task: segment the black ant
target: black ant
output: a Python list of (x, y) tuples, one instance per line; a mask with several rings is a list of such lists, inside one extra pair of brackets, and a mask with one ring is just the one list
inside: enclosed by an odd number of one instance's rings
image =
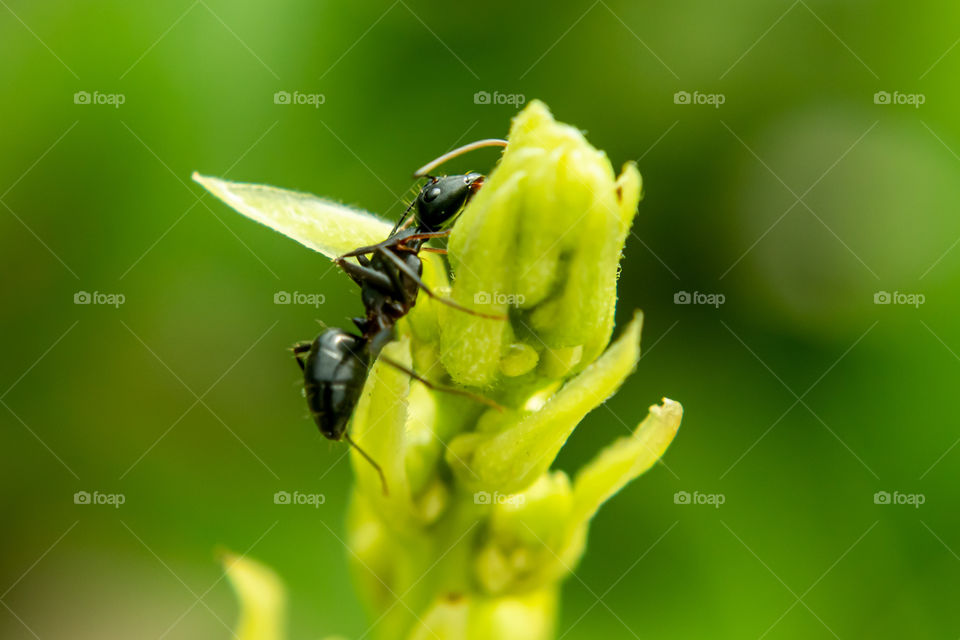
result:
[[(467, 203), (483, 184), (484, 176), (478, 173), (437, 177), (429, 175), (435, 168), (450, 159), (468, 151), (489, 146), (506, 146), (506, 140), (487, 139), (466, 145), (437, 158), (417, 171), (413, 178), (429, 178), (418, 195), (398, 221), (388, 238), (379, 244), (362, 247), (338, 257), (335, 261), (362, 289), (361, 297), (366, 313), (365, 317), (352, 319), (361, 335), (355, 335), (338, 328), (326, 328), (313, 342), (297, 342), (292, 349), (296, 360), (304, 373), (304, 388), (309, 410), (321, 433), (330, 440), (344, 440), (353, 447), (378, 471), (386, 495), (386, 481), (380, 466), (350, 438), (347, 427), (361, 394), (371, 366), (378, 358), (430, 388), (465, 396), (501, 410), (500, 406), (490, 400), (464, 390), (437, 386), (403, 365), (381, 355), (382, 348), (395, 338), (395, 324), (413, 308), (419, 289), (439, 302), (470, 314), (505, 321), (505, 315), (480, 313), (434, 293), (422, 280), (421, 250), (445, 253), (443, 249), (423, 247), (428, 240), (448, 236), (452, 224)], [(346, 258), (356, 258), (356, 264)]]

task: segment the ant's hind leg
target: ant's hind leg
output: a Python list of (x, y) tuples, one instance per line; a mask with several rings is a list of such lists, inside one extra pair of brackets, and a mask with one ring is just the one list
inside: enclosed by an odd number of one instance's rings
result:
[(348, 432), (344, 432), (343, 436), (347, 443), (359, 453), (374, 469), (378, 474), (381, 482), (383, 495), (385, 496), (389, 495), (388, 487), (385, 476), (379, 464), (351, 439)]
[(415, 380), (421, 383), (431, 390), (449, 393), (469, 398), (477, 402), (484, 404), (493, 408), (500, 412), (504, 412), (504, 407), (493, 401), (487, 398), (465, 390), (455, 388), (436, 385), (405, 366), (385, 356), (381, 355), (380, 360), (392, 367), (400, 371), (405, 373)]

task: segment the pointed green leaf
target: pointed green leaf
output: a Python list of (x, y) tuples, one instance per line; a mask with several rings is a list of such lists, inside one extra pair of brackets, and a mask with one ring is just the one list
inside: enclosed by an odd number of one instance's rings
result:
[(279, 232), (328, 257), (333, 258), (359, 247), (380, 242), (388, 236), (392, 228), (392, 224), (369, 213), (309, 194), (256, 184), (232, 182), (195, 173), (191, 177), (211, 193), (238, 212)]

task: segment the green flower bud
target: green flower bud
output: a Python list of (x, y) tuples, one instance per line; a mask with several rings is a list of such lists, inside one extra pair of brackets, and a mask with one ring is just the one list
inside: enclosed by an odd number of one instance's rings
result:
[(581, 348), (581, 369), (596, 358), (608, 342), (612, 331), (620, 253), (640, 199), (641, 181), (636, 166), (628, 164), (618, 179), (606, 155), (592, 147), (577, 129), (554, 121), (545, 105), (536, 100), (515, 118), (504, 157), (456, 224), (449, 243), (450, 260), (456, 274), (452, 297), (462, 304), (487, 311), (511, 313), (512, 326), (466, 314), (445, 312), (441, 333), (442, 361), (454, 380), (467, 385), (488, 386), (498, 381), (502, 359), (509, 358), (514, 335), (535, 349)]

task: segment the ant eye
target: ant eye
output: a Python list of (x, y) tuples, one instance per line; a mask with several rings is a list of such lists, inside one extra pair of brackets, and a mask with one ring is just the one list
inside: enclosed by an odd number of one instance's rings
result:
[(443, 191), (438, 187), (434, 187), (425, 191), (424, 196), (424, 200), (427, 202), (431, 202), (437, 198)]

